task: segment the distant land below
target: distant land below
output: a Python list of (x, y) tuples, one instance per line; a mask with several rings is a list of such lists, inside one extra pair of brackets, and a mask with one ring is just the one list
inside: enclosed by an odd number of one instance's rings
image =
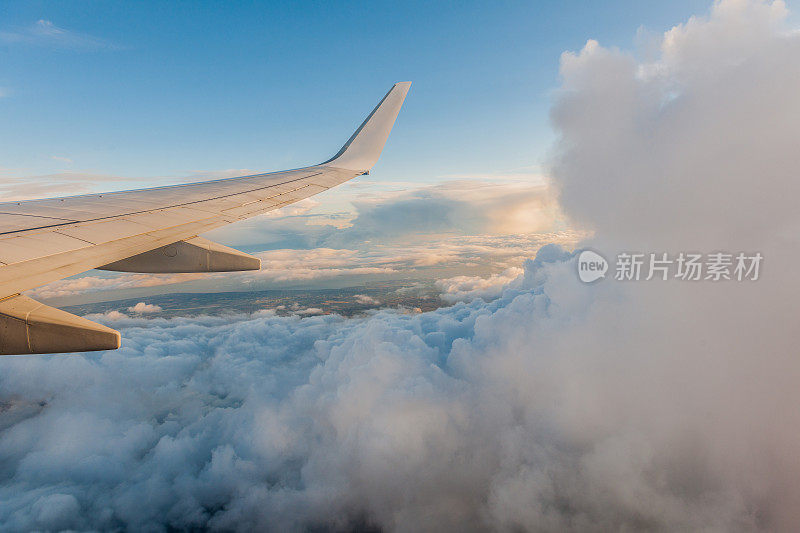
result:
[[(286, 316), (294, 314), (304, 315), (337, 314), (348, 317), (359, 315), (375, 309), (392, 308), (412, 312), (430, 311), (448, 305), (440, 297), (439, 292), (432, 281), (408, 280), (393, 280), (352, 287), (328, 289), (278, 289), (246, 292), (174, 293), (68, 306), (62, 308), (67, 311), (78, 315), (99, 314), (115, 311), (130, 315), (167, 318), (182, 316), (249, 314), (264, 310), (273, 310), (279, 315)], [(143, 306), (135, 307), (140, 301), (148, 305)]]

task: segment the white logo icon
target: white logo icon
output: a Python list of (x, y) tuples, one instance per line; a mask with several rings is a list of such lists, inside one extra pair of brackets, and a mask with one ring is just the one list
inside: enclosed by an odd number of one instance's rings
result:
[(608, 267), (608, 263), (604, 257), (593, 251), (589, 250), (583, 250), (578, 257), (578, 274), (581, 281), (586, 283), (590, 283), (605, 277)]

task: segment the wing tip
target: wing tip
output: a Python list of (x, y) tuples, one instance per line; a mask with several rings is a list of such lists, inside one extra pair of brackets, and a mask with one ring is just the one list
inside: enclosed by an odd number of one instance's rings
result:
[(409, 91), (412, 84), (412, 82), (410, 81), (404, 81), (402, 82), (398, 82), (393, 85), (391, 91), (390, 89), (390, 93), (396, 89), (398, 89), (403, 92), (404, 98), (408, 91)]
[(329, 164), (343, 168), (361, 171), (366, 171), (372, 168), (377, 161), (382, 151), (412, 83), (410, 80), (401, 82), (396, 82), (366, 119), (336, 155), (322, 164)]

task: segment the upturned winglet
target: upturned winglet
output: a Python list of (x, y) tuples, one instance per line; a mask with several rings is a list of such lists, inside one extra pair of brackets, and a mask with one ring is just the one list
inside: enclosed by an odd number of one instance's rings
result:
[(335, 156), (323, 164), (345, 169), (368, 172), (378, 160), (411, 85), (411, 82), (399, 82), (394, 85), (342, 148)]

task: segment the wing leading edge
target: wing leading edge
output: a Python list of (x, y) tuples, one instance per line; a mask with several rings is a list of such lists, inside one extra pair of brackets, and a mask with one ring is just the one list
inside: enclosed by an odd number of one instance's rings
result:
[(258, 269), (261, 265), (257, 258), (198, 237), (204, 232), (290, 204), (324, 191), (369, 171), (378, 159), (410, 87), (410, 81), (394, 85), (337, 154), (323, 164), (292, 170), (157, 188), (28, 201), (0, 203), (0, 354), (25, 354), (112, 349), (119, 346), (119, 334), (110, 328), (44, 305), (19, 294), (23, 291), (94, 268), (141, 272), (208, 272)]

